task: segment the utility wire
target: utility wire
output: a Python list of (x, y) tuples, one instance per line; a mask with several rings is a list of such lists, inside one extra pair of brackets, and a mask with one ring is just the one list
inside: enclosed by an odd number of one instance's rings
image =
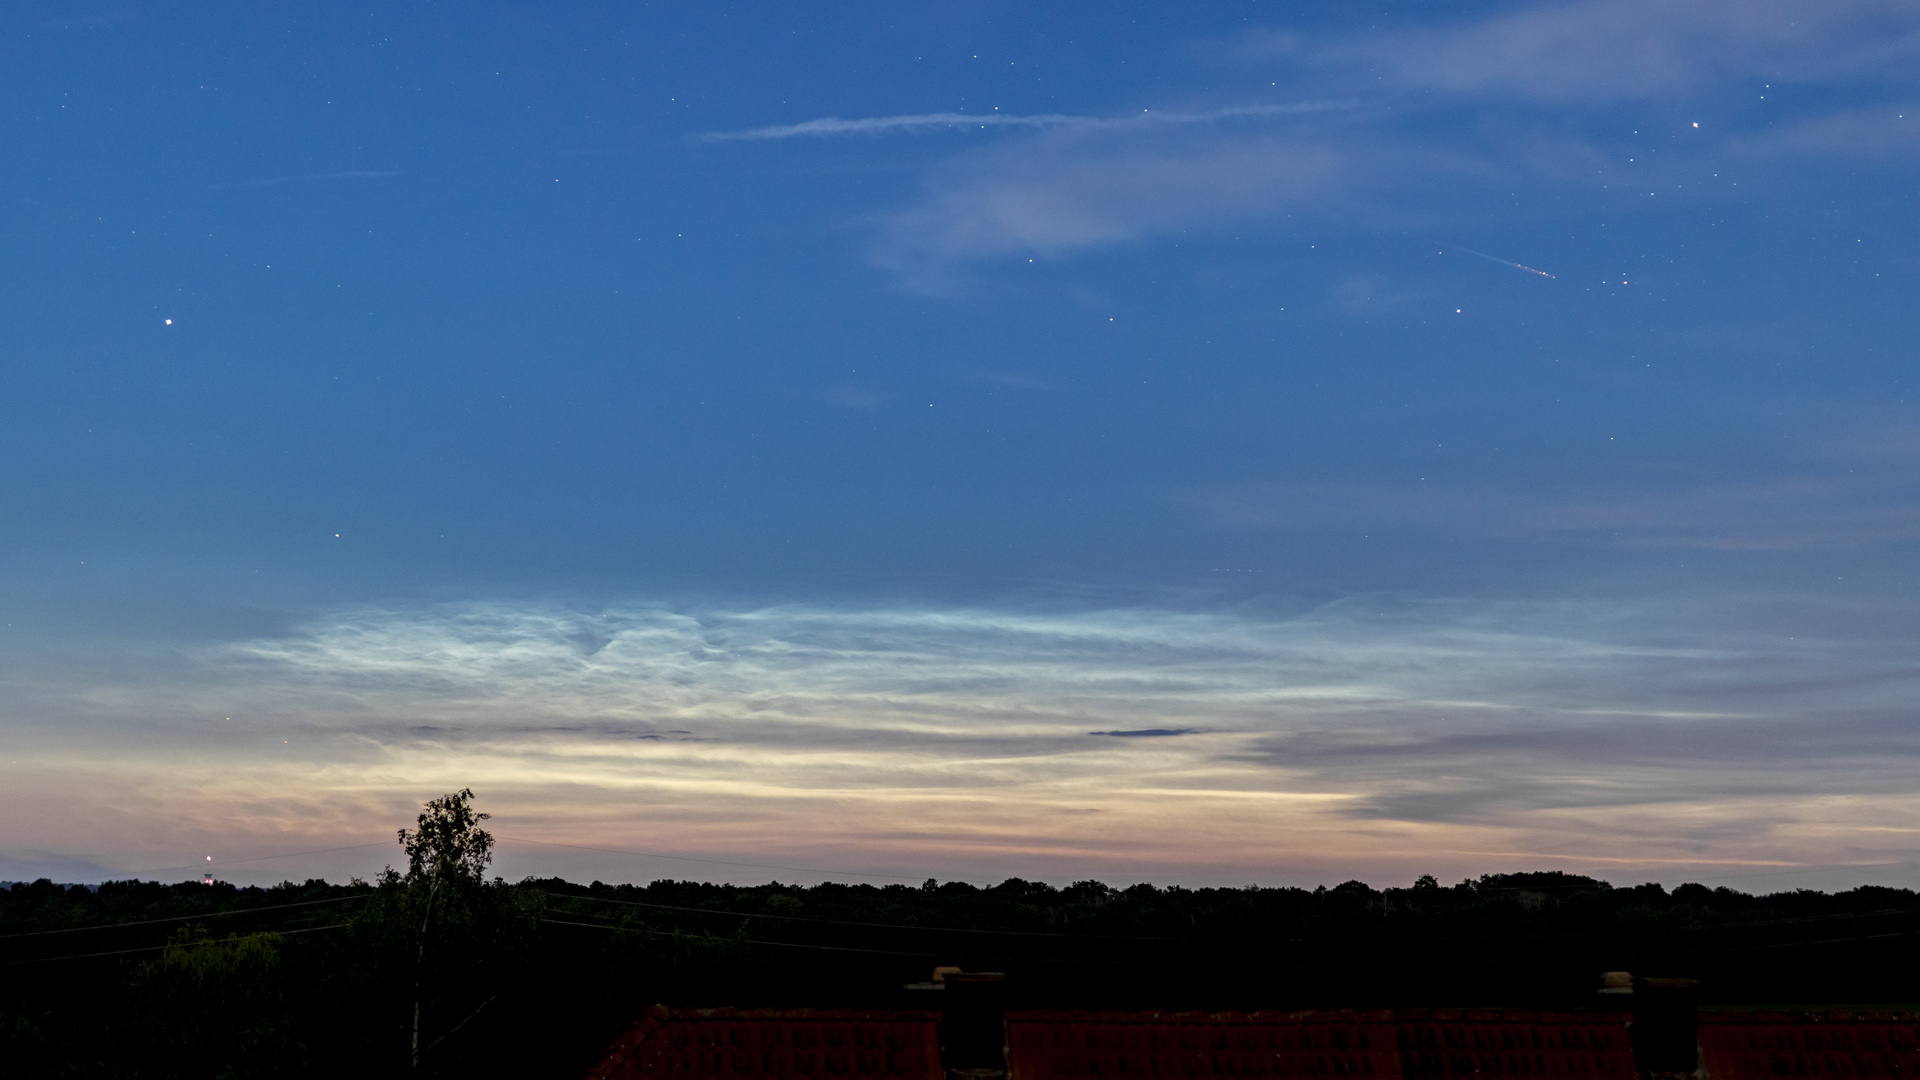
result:
[[(967, 953), (955, 954), (948, 950), (903, 951), (784, 942), (742, 937), (723, 938), (706, 931), (701, 932), (718, 940), (739, 940), (749, 944), (773, 947), (896, 956), (927, 957), (945, 955), (960, 959), (1013, 963), (1034, 963), (1088, 966), (1136, 966), (1140, 961), (1108, 961), (1038, 956), (993, 956)], [(1920, 936), (1920, 930), (1869, 935), (1730, 947), (1735, 951), (1773, 949), (1905, 937)], [(1308, 943), (1328, 944), (1331, 938), (1276, 938), (1208, 939), (1146, 938), (1134, 939), (1107, 937), (1102, 940), (1192, 941), (1198, 943), (1243, 943), (1277, 945)], [(561, 925), (620, 931), (658, 937), (673, 937), (683, 932), (650, 930), (611, 923), (586, 923), (545, 917), (541, 921)], [(848, 925), (907, 929), (930, 929), (902, 924), (838, 923)], [(1414, 939), (1418, 944), (1456, 943), (1467, 938), (1442, 938)], [(1366, 944), (1385, 945), (1395, 944), (1395, 939), (1362, 939)], [(1218, 962), (1192, 965), (1198, 967), (1222, 967)], [(1600, 931), (1567, 936), (1579, 937), (1609, 933)], [(1804, 920), (1778, 920), (1782, 922), (1818, 921), (1817, 917)], [(677, 908), (674, 910), (697, 911), (702, 909)], [(803, 921), (838, 922), (833, 920), (798, 920)], [(1612, 933), (1631, 933), (1636, 931), (1620, 930)], [(1770, 925), (1762, 923), (1734, 925)]]
[[(1068, 935), (1040, 934), (1035, 936), (1114, 941), (1161, 941), (1179, 943), (1226, 943), (1280, 945), (1328, 940), (1321, 938), (1175, 938), (1131, 937), (1112, 935)], [(836, 951), (869, 952), (887, 955), (930, 956), (951, 952), (944, 949), (915, 952), (852, 948), (742, 939), (755, 943), (794, 948), (826, 949)], [(965, 954), (966, 958), (1013, 962), (1037, 962), (1078, 964), (1111, 962), (1067, 959), (1054, 957), (1014, 957)], [(859, 923), (786, 917), (800, 921), (869, 927), (940, 931), (944, 929), (902, 924)], [(610, 929), (621, 929), (658, 936), (673, 936), (668, 932), (647, 930), (610, 923), (579, 924)], [(1010, 931), (959, 931), (957, 932), (992, 934), (998, 933), (1017, 934), (1024, 932)], [(739, 913), (710, 911), (704, 913), (732, 915), (748, 918), (761, 917)], [(581, 912), (562, 912), (592, 918), (605, 917)], [(674, 908), (683, 911), (702, 911), (706, 909)], [(614, 903), (628, 903), (620, 901), (602, 901)]]
[[(804, 944), (777, 942), (748, 938), (720, 938), (715, 935), (707, 935), (720, 940), (738, 940), (748, 944), (805, 949), (819, 951), (847, 952), (899, 956), (926, 957), (936, 955), (935, 953)], [(579, 922), (545, 917), (542, 922), (561, 925), (626, 932), (658, 937), (675, 937), (676, 932), (650, 930), (621, 926), (617, 924)]]
[[(1278, 943), (1303, 939), (1260, 937), (1192, 937), (1149, 935), (1076, 934), (1072, 933), (961, 928), (910, 924), (841, 920), (700, 908), (607, 898), (588, 895), (547, 892), (549, 898), (586, 900), (593, 902), (722, 916), (911, 931), (1084, 940), (1213, 943)], [(1858, 912), (1670, 927), (1624, 928), (1584, 932), (1590, 934), (1689, 931), (1708, 931), (1886, 916), (1920, 912), (1920, 906)]]
[(233, 909), (210, 913), (115, 923), (96, 924), (85, 926), (26, 932), (0, 935), (0, 940), (4, 940), (123, 927), (129, 927), (242, 915), (258, 912), (336, 903), (367, 898), (374, 894), (370, 892), (351, 896), (243, 909)]
[[(1104, 935), (1080, 935), (981, 930), (953, 930), (953, 932), (990, 934), (1015, 934), (1077, 940), (1128, 941), (1157, 941), (1179, 943), (1217, 943), (1279, 945), (1323, 942), (1330, 939), (1315, 937), (1267, 938), (1193, 938)], [(668, 907), (674, 910), (748, 918), (765, 917), (838, 925), (940, 932), (953, 929), (902, 924), (869, 923), (811, 919), (788, 916), (756, 916), (751, 914), (661, 905), (648, 905), (625, 901), (599, 900), (608, 903)], [(794, 948), (831, 949), (837, 951), (870, 952), (888, 955), (930, 956), (950, 951), (903, 952), (763, 941), (755, 943)], [(966, 958), (1013, 962), (1030, 961), (1071, 964), (1110, 964), (1115, 962), (1078, 960), (1053, 957), (1012, 957), (966, 954)], [(569, 925), (589, 925), (661, 936), (672, 936), (668, 932), (646, 930), (609, 923)], [(548, 893), (549, 898), (601, 899)], [(562, 912), (592, 918), (605, 918), (591, 913)], [(1363, 939), (1370, 941), (1390, 942), (1395, 939)]]
[[(908, 951), (808, 944), (729, 936), (723, 937), (709, 933), (708, 937), (718, 941), (734, 940), (754, 945), (783, 948), (908, 957), (924, 959), (942, 957), (951, 959), (1016, 964), (1047, 964), (1080, 967), (1108, 967), (1135, 968), (1141, 963), (1136, 959), (1108, 960), (1039, 956), (1005, 956), (937, 950)], [(580, 923), (546, 917), (543, 922), (588, 928), (629, 932), (658, 937), (674, 937), (674, 932), (647, 930), (607, 923)], [(1225, 968), (1235, 966), (1239, 961), (1203, 961), (1181, 965), (1190, 968)]]
[(1737, 929), (1761, 926), (1831, 921), (1852, 918), (1867, 918), (1920, 912), (1920, 907), (1903, 907), (1879, 909), (1862, 912), (1846, 912), (1824, 915), (1786, 917), (1733, 923), (1699, 924), (1673, 929), (1695, 929), (1700, 930)]
[(552, 898), (579, 899), (602, 903), (747, 918), (757, 918), (833, 925), (948, 933), (1055, 938), (1082, 940), (1201, 942), (1237, 942), (1274, 940), (1262, 938), (1208, 938), (1169, 936), (1079, 934), (1052, 932), (960, 928), (909, 924), (855, 921), (729, 911), (621, 900), (584, 895), (547, 893)]
[[(722, 938), (717, 935), (707, 935), (721, 941), (734, 940), (753, 945), (820, 951), (911, 957), (922, 959), (950, 955), (947, 951), (905, 951), (783, 942), (741, 937)], [(1092, 965), (1115, 963), (1111, 962), (1034, 957), (1016, 957), (961, 954), (954, 958), (1000, 962), (1035, 962)], [(625, 927), (615, 924), (574, 922), (550, 918), (542, 918), (542, 922), (595, 929), (622, 931), (660, 937), (674, 937), (675, 933)]]
[[(0, 966), (13, 966), (76, 959), (105, 957), (159, 951), (174, 947), (191, 948), (206, 945), (225, 943), (227, 939), (208, 939), (210, 940), (182, 943), (178, 942), (154, 946), (91, 953), (0, 962)], [(267, 929), (255, 932), (265, 933), (269, 932), (284, 936), (341, 928), (350, 925), (345, 922), (323, 926), (288, 930)]]
[(1888, 933), (1806, 941), (1787, 942), (1740, 947), (1749, 950), (1774, 949), (1881, 939), (1913, 936), (1920, 935), (1920, 930)]

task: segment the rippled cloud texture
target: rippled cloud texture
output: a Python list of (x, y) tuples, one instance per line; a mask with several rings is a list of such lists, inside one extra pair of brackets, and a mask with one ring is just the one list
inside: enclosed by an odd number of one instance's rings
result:
[[(97, 861), (104, 873), (199, 834), (239, 854), (227, 824), (238, 819), (277, 849), (378, 839), (423, 795), (471, 784), (511, 838), (902, 875), (1313, 882), (1332, 872), (1380, 879), (1544, 865), (1617, 877), (1725, 877), (1833, 863), (1879, 864), (1904, 858), (1920, 821), (1909, 781), (1919, 746), (1909, 704), (1920, 672), (1873, 611), (1814, 611), (1782, 601), (1731, 608), (1679, 602), (1418, 603), (1357, 599), (1286, 617), (1137, 609), (1072, 613), (811, 607), (694, 611), (642, 606), (591, 613), (502, 603), (336, 612), (284, 634), (202, 650), (177, 676), (138, 685), (42, 689), (43, 745), (7, 765), (5, 813), (35, 817), (50, 851), (80, 835), (114, 835), (126, 851)], [(1729, 630), (1812, 614), (1878, 642)], [(657, 861), (631, 867), (636, 877), (725, 873), (763, 880), (769, 872)], [(77, 725), (91, 752), (72, 752)], [(88, 793), (121, 792), (106, 806)]]

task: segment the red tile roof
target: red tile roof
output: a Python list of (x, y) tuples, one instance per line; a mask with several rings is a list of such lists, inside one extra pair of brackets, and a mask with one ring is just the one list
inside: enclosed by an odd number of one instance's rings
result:
[[(1547, 1013), (1524, 1010), (1435, 1010), (1357, 1012), (1010, 1011), (1006, 1014), (1011, 1080), (1116, 1080), (1137, 1077), (1250, 1077), (1374, 1080), (1448, 1080), (1471, 1077), (1553, 1080), (1637, 1080), (1626, 1014)], [(587, 1080), (793, 1080), (839, 1076), (892, 1080), (941, 1080), (937, 1013), (836, 1010), (670, 1009), (656, 1005), (615, 1043)], [(1710, 1011), (1699, 1015), (1699, 1038), (1710, 1080), (1777, 1080), (1781, 1077), (1920, 1078), (1920, 1015), (1899, 1013)]]
[(1775, 1080), (1779, 1077), (1920, 1077), (1920, 1016), (1897, 1013), (1869, 1014), (1846, 1012), (1787, 1013), (1771, 1012), (1702, 1013), (1698, 1035), (1713, 1080)]
[(1013, 1080), (1104, 1080), (1119, 1076), (1373, 1077), (1378, 1080), (1482, 1074), (1632, 1080), (1636, 1075), (1623, 1017), (1486, 1010), (1405, 1010), (1396, 1012), (1230, 1013), (1139, 1012), (1135, 1013), (1016, 1012), (1007, 1014)]
[(877, 1080), (940, 1080), (938, 1013), (837, 1010), (776, 1010), (688, 1009), (653, 1006), (621, 1037), (587, 1075), (588, 1080), (687, 1080), (694, 1078), (754, 1078), (758, 1080), (832, 1076), (865, 1077)]

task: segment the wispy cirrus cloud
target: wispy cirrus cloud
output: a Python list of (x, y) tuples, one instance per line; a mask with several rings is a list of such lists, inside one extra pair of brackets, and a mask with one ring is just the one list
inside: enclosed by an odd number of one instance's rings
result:
[(1486, 18), (1378, 30), (1361, 35), (1306, 35), (1279, 30), (1252, 31), (1237, 45), (1237, 54), (1247, 60), (1280, 62), (1340, 79), (1366, 72), (1376, 85), (1441, 92), (1451, 96), (1578, 106), (1689, 95), (1722, 89), (1728, 80), (1799, 82), (1845, 80), (1914, 81), (1913, 61), (1920, 58), (1920, 21), (1911, 5), (1894, 0), (1846, 0), (1812, 5), (1791, 0), (1713, 0), (1677, 5), (1651, 0), (1584, 0), (1574, 3), (1527, 4)]
[[(918, 194), (867, 219), (874, 233), (868, 256), (916, 292), (956, 288), (967, 267), (1010, 257), (1056, 258), (1176, 234), (1228, 229), (1348, 226), (1405, 230), (1565, 213), (1615, 192), (1663, 196), (1633, 213), (1705, 196), (1716, 174), (1763, 159), (1775, 164), (1742, 190), (1786, 184), (1780, 160), (1908, 160), (1920, 147), (1902, 113), (1920, 64), (1920, 17), (1910, 5), (1873, 0), (1812, 6), (1773, 0), (1675, 5), (1639, 0), (1589, 0), (1573, 4), (1530, 4), (1478, 19), (1437, 19), (1358, 34), (1255, 31), (1220, 52), (1223, 63), (1270, 75), (1281, 91), (1306, 100), (1365, 102), (1338, 123), (1320, 123), (1311, 113), (1227, 108), (1166, 114), (1194, 118), (1246, 115), (1267, 121), (1249, 125), (1141, 124), (1068, 117), (930, 166)], [(1684, 140), (1632, 151), (1614, 128), (1619, 102), (1654, 101), (1690, 110)], [(1782, 98), (1786, 86), (1844, 92), (1845, 106)]]
[[(763, 141), (812, 136), (900, 134), (933, 130), (1002, 127), (1037, 129), (1038, 140), (992, 147), (935, 168), (928, 175), (926, 195), (911, 206), (870, 215), (872, 259), (918, 291), (939, 292), (947, 287), (953, 268), (974, 261), (1018, 254), (1054, 257), (1232, 217), (1261, 217), (1322, 199), (1354, 172), (1340, 152), (1269, 130), (1270, 124), (1361, 112), (1360, 99), (1349, 97), (1249, 104), (1198, 110), (1148, 110), (1121, 116), (927, 114), (848, 120), (830, 118), (798, 124), (700, 136), (711, 141)], [(1439, 150), (1424, 165), (1436, 175), (1462, 166), (1459, 156)]]
[(1218, 221), (1270, 218), (1293, 209), (1323, 209), (1350, 196), (1345, 181), (1354, 174), (1353, 147), (1267, 131), (1220, 140), (1183, 132), (1142, 141), (1131, 132), (1103, 129), (1060, 133), (1060, 137), (986, 150), (931, 170), (918, 197), (902, 207), (872, 215), (871, 259), (916, 290), (941, 291), (955, 268), (979, 261), (1018, 256), (1061, 258), (1086, 249), (1119, 245), (1188, 228), (1209, 228)]

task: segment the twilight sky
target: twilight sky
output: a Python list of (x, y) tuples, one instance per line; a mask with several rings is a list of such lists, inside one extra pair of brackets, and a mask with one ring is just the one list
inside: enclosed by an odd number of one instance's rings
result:
[(977, 3), (428, 5), (30, 4), (11, 8), (0, 72), (0, 878), (187, 877), (207, 863), (236, 883), (375, 872), (423, 799), (467, 785), (495, 815), (500, 872), (611, 880), (1038, 879), (1313, 885), (1540, 868), (1748, 889), (1920, 883), (1920, 367), (1920, 8), (1905, 0), (1571, 0), (1553, 3)]

